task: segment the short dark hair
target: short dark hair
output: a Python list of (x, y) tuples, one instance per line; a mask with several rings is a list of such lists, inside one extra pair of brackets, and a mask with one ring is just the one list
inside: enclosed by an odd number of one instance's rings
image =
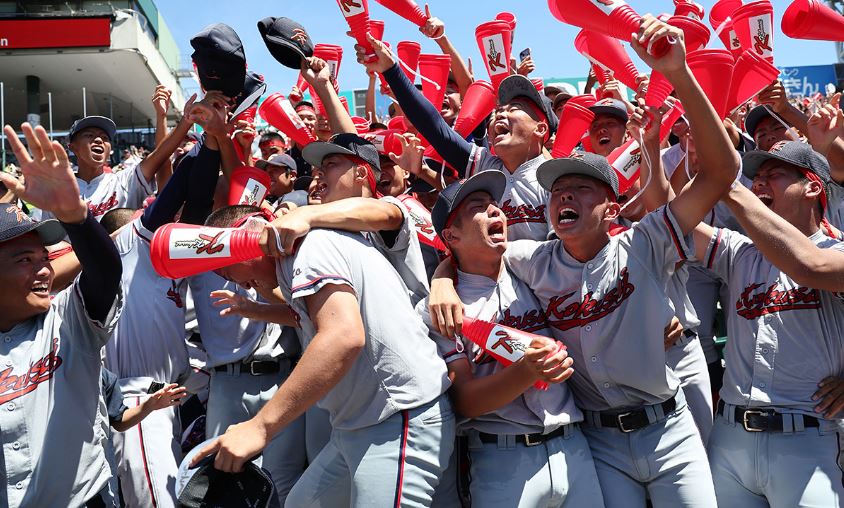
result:
[(278, 133), (273, 131), (267, 131), (262, 135), (258, 144), (262, 144), (269, 141), (279, 141), (283, 142), (284, 138)]
[(250, 205), (231, 205), (219, 209), (210, 214), (205, 222), (205, 226), (224, 228), (232, 227), (236, 222), (251, 214), (259, 213), (261, 208)]
[(130, 222), (136, 211), (135, 209), (127, 208), (114, 208), (107, 212), (100, 221), (100, 223), (109, 234), (115, 233), (114, 232)]

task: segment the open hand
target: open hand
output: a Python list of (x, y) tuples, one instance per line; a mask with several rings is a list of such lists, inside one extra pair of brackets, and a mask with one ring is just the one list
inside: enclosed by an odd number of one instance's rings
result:
[(164, 85), (158, 85), (156, 88), (151, 100), (157, 116), (162, 117), (166, 116), (169, 106), (172, 91)]
[(215, 453), (214, 468), (220, 471), (231, 473), (241, 472), (244, 464), (260, 454), (270, 440), (263, 426), (257, 424), (254, 418), (245, 422), (230, 426), (224, 434), (214, 441), (203, 448), (191, 461), (190, 468), (194, 467), (206, 457)]
[[(686, 69), (686, 54), (684, 42), (684, 35), (682, 30), (667, 24), (647, 13), (643, 18), (637, 34), (631, 34), (631, 45), (639, 57), (654, 70), (663, 74), (670, 80), (671, 76)], [(669, 49), (666, 54), (658, 58), (649, 53), (649, 49), (653, 48), (656, 43), (664, 38), (674, 42), (668, 45)]]
[(171, 383), (166, 385), (161, 389), (152, 394), (144, 403), (151, 411), (165, 408), (179, 404), (183, 398), (188, 395), (186, 388), (175, 383)]
[(425, 12), (427, 17), (427, 21), (425, 25), (419, 28), (420, 32), (427, 37), (433, 39), (438, 39), (444, 35), (445, 27), (444, 22), (438, 18), (431, 16), (430, 10), (427, 3), (425, 6)]

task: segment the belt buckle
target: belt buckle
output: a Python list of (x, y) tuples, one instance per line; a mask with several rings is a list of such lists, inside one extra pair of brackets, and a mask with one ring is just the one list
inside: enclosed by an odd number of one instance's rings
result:
[(746, 432), (762, 432), (764, 429), (750, 427), (748, 420), (749, 416), (767, 416), (767, 412), (759, 410), (745, 410), (743, 414), (742, 421), (743, 426)]
[(540, 445), (543, 442), (540, 437), (540, 439), (534, 440), (531, 434), (523, 434), (524, 438), (525, 446), (527, 447), (531, 447)]
[(638, 429), (627, 429), (624, 424), (623, 419), (624, 418), (633, 414), (633, 410), (628, 412), (622, 413), (616, 416), (617, 423), (619, 430), (624, 433), (629, 433), (634, 431)]
[(263, 375), (259, 372), (255, 372), (255, 365), (260, 362), (254, 361), (249, 363), (249, 371), (252, 376), (256, 376)]

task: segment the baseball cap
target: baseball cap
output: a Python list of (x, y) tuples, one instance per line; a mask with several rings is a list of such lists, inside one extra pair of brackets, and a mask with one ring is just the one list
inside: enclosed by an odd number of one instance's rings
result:
[(742, 172), (747, 178), (752, 179), (757, 175), (760, 168), (764, 163), (770, 160), (778, 160), (796, 166), (807, 177), (812, 179), (812, 174), (820, 181), (824, 188), (825, 194), (822, 200), (825, 210), (828, 191), (828, 185), (831, 180), (829, 164), (824, 156), (812, 149), (809, 144), (798, 141), (779, 141), (773, 145), (769, 151), (758, 150), (747, 152), (742, 159)]
[(475, 192), (482, 191), (489, 193), (496, 202), (500, 202), (506, 188), (507, 178), (500, 170), (484, 170), (467, 179), (459, 180), (449, 185), (440, 192), (431, 214), (431, 221), (438, 235), (442, 238), (442, 232), (447, 227), (450, 217), (466, 197)]
[(68, 135), (68, 139), (72, 140), (77, 133), (84, 129), (94, 127), (99, 128), (106, 132), (110, 141), (115, 140), (116, 130), (116, 125), (111, 119), (101, 116), (87, 116), (74, 122), (70, 128)]
[(771, 113), (765, 105), (758, 105), (749, 111), (744, 120), (746, 132), (753, 138), (755, 138), (755, 132), (759, 124), (764, 118), (769, 117), (773, 118)]
[(177, 483), (178, 501), (179, 506), (185, 508), (229, 507), (244, 506), (266, 508), (270, 503), (274, 490), (274, 485), (268, 472), (251, 461), (245, 463), (241, 473), (226, 473), (213, 468), (213, 462), (216, 454), (206, 457), (195, 468), (189, 469), (188, 465), (195, 455), (213, 440), (208, 440), (193, 448), (185, 457), (179, 467)]
[(62, 240), (66, 235), (65, 231), (61, 225), (57, 220), (53, 219), (42, 221), (35, 221), (19, 208), (12, 204), (0, 204), (0, 242), (4, 242), (12, 240), (30, 232), (37, 232), (45, 246), (56, 244)]
[(206, 27), (191, 39), (190, 43), (194, 50), (192, 58), (196, 66), (200, 82), (205, 90), (215, 90), (221, 92), (228, 97), (236, 97), (242, 93), (246, 74), (246, 59), (242, 43), (235, 31), (230, 27), (222, 23), (216, 23)]
[(606, 158), (600, 155), (588, 152), (574, 151), (570, 157), (547, 160), (538, 167), (536, 173), (539, 184), (546, 190), (550, 192), (555, 181), (562, 176), (571, 174), (592, 177), (604, 183), (610, 187), (617, 199), (619, 187), (617, 174)]
[(291, 19), (284, 17), (267, 17), (257, 23), (258, 30), (271, 55), (280, 63), (285, 66), (296, 70), (300, 69), (302, 60), (313, 56), (314, 46), (310, 37), (302, 25)]
[(607, 98), (598, 101), (589, 108), (596, 115), (607, 115), (616, 117), (626, 124), (629, 119), (627, 108), (623, 102), (617, 99)]
[(298, 171), (296, 162), (291, 156), (285, 153), (276, 153), (267, 158), (266, 160), (262, 159), (255, 162), (255, 166), (260, 169), (265, 170), (269, 165), (284, 166), (295, 172)]
[(314, 167), (319, 167), (326, 156), (338, 154), (360, 158), (368, 164), (372, 169), (376, 182), (380, 179), (381, 170), (378, 150), (373, 144), (356, 134), (346, 133), (334, 135), (329, 142), (311, 142), (302, 151), (303, 158)]
[(553, 109), (551, 101), (543, 94), (539, 92), (531, 81), (527, 77), (516, 74), (505, 78), (500, 84), (498, 92), (498, 100), (499, 104), (505, 104), (511, 101), (517, 97), (525, 97), (538, 107), (539, 111), (543, 113), (549, 125), (549, 135), (555, 134), (558, 124), (557, 116), (553, 114)]
[(554, 98), (552, 104), (552, 110), (555, 110), (560, 103), (568, 100), (572, 98), (573, 96), (567, 92), (564, 91), (557, 94)]
[(247, 71), (245, 76), (243, 90), (235, 99), (236, 106), (231, 113), (232, 117), (236, 117), (256, 103), (265, 92), (267, 87), (263, 76), (251, 71)]

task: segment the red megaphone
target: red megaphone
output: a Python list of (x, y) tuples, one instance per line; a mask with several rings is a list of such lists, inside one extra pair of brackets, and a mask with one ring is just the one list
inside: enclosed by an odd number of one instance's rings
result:
[(371, 142), (376, 148), (380, 154), (386, 155), (392, 153), (396, 155), (401, 155), (402, 151), (402, 145), (398, 138), (402, 135), (403, 131), (396, 129), (381, 130), (383, 131), (369, 133), (363, 136), (363, 137)]
[(597, 100), (595, 96), (591, 94), (584, 94), (571, 97), (567, 103), (578, 104), (584, 108), (588, 108), (595, 104)]
[(754, 51), (772, 63), (774, 58), (773, 45), (774, 40), (773, 21), (773, 8), (769, 0), (758, 0), (739, 7), (733, 14), (733, 25), (743, 50), (749, 50)]
[(660, 129), (660, 142), (666, 139), (670, 133), (673, 126), (682, 115), (685, 114), (685, 110), (679, 100), (675, 101), (675, 105), (663, 118)]
[(495, 20), (503, 21), (508, 23), (510, 29), (511, 37), (511, 45), (514, 38), (517, 21), (517, 17), (511, 12), (504, 11), (499, 13), (495, 16)]
[(700, 21), (687, 16), (673, 16), (667, 20), (667, 24), (681, 29), (684, 33), (685, 45), (687, 52), (695, 51), (704, 48), (708, 43), (711, 35), (708, 27)]
[(554, 158), (568, 157), (580, 141), (586, 131), (587, 132), (594, 119), (595, 115), (592, 111), (580, 104), (574, 103), (570, 99), (564, 106), (559, 121), (559, 126), (552, 149), (551, 154)]
[(430, 211), (416, 199), (412, 196), (408, 194), (403, 194), (398, 198), (404, 206), (415, 227), (419, 241), (436, 249), (441, 252), (446, 252), (447, 248), (437, 234), (432, 223)]
[(414, 83), (418, 67), (418, 63), (421, 52), (421, 46), (418, 42), (412, 41), (400, 41), (396, 47), (396, 51), (400, 66), (407, 76), (410, 81)]
[(228, 202), (229, 205), (245, 205), (260, 206), (267, 194), (271, 183), (270, 177), (267, 172), (251, 166), (241, 166), (233, 171), (230, 183)]
[(447, 86), (451, 62), (451, 58), (449, 55), (437, 54), (421, 54), (418, 61), (419, 73), (422, 79), (422, 93), (437, 109), (441, 109)]
[(422, 27), (427, 23), (428, 17), (422, 9), (412, 0), (375, 0), (375, 1), (393, 12), (403, 18), (420, 27)]
[(263, 256), (259, 243), (261, 231), (248, 231), (242, 228), (216, 228), (187, 224), (171, 223), (160, 227), (156, 231), (150, 246), (151, 261), (154, 269), (160, 276), (172, 279), (176, 279), (210, 271)]
[(275, 93), (266, 98), (260, 106), (257, 113), (268, 123), (295, 141), (301, 148), (316, 139), (295, 111), (289, 101), (281, 93)]
[(380, 20), (376, 20), (370, 19), (370, 32), (374, 38), (380, 41), (383, 40), (385, 25), (384, 21)]
[(603, 68), (598, 64), (592, 62), (591, 67), (592, 71), (598, 84), (602, 86), (606, 84), (612, 77), (609, 71)]
[(365, 51), (367, 62), (375, 58), (374, 50), (366, 37), (370, 32), (370, 22), (368, 6), (368, 0), (336, 0), (344, 17), (357, 44), (363, 47)]
[(743, 5), (742, 0), (720, 0), (715, 3), (710, 11), (709, 20), (711, 26), (726, 48), (730, 50), (735, 59), (741, 54), (741, 44), (733, 26), (733, 12)]
[[(482, 121), (491, 113), (495, 106), (496, 98), (492, 85), (485, 81), (479, 80), (472, 83), (467, 90), (465, 95), (457, 118), (452, 129), (464, 139), (479, 126)], [(435, 160), (439, 162), (443, 161), (431, 145), (424, 151), (424, 156)]]
[(404, 116), (397, 116), (390, 119), (387, 124), (389, 130), (398, 130), (404, 132), (408, 130), (407, 124)]
[(780, 72), (774, 65), (754, 51), (745, 51), (736, 61), (731, 82), (727, 111), (729, 115), (770, 85), (778, 78)]
[(298, 89), (300, 93), (304, 95), (307, 91), (309, 87), (309, 85), (305, 79), (300, 73), (296, 84), (296, 88)]
[(362, 117), (356, 116), (352, 116), (351, 119), (355, 126), (356, 130), (359, 136), (369, 131), (370, 122), (366, 119)]
[(666, 77), (657, 71), (653, 71), (650, 78), (647, 91), (645, 97), (645, 102), (647, 106), (654, 107), (658, 107), (662, 105), (675, 87), (670, 83)]
[(704, 49), (687, 53), (687, 63), (694, 76), (721, 119), (727, 117), (727, 102), (729, 98), (730, 85), (733, 73), (734, 61), (730, 51), (725, 49)]
[(817, 0), (795, 0), (784, 13), (781, 26), (783, 33), (789, 37), (800, 39), (820, 40), (844, 42), (844, 17)]
[(700, 20), (704, 20), (704, 9), (701, 5), (689, 0), (674, 0), (675, 8), (674, 15), (687, 17), (693, 19)]
[[(614, 77), (633, 90), (637, 90), (637, 79), (640, 75), (620, 41), (601, 33), (589, 30), (581, 30), (575, 38), (575, 46), (578, 52), (594, 63), (611, 71)], [(596, 72), (596, 78), (601, 81)]]
[[(625, 41), (630, 41), (633, 33), (638, 33), (642, 18), (623, 0), (548, 0), (550, 11), (555, 18), (565, 23), (585, 29), (602, 33), (611, 37)], [(648, 51), (654, 56), (660, 57), (666, 54), (669, 49), (670, 40), (663, 38), (656, 42)]]
[(496, 20), (484, 23), (478, 26), (475, 32), (477, 43), (479, 48), (492, 85), (496, 93), (500, 84), (510, 73), (510, 61), (512, 46), (510, 25), (505, 21)]

